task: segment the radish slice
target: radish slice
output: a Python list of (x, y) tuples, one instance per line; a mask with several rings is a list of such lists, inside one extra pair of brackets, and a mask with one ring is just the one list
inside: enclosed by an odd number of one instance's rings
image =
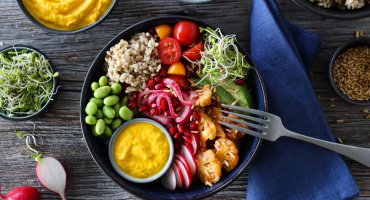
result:
[(188, 163), (182, 154), (176, 154), (175, 159), (177, 159), (184, 164), (185, 168), (190, 171), (191, 171), (190, 165)]
[(63, 167), (59, 161), (54, 158), (50, 157), (45, 157), (38, 161), (36, 168), (36, 175), (37, 177), (44, 187), (56, 193), (60, 196), (62, 200), (65, 200), (66, 177), (66, 173)]
[(172, 166), (175, 174), (176, 180), (176, 185), (178, 188), (182, 188), (185, 183), (184, 182), (184, 178), (182, 173), (180, 169), (176, 163), (177, 162), (173, 162)]
[(190, 171), (186, 169), (186, 168), (183, 163), (179, 160), (175, 160), (175, 161), (179, 167), (181, 171), (184, 176), (184, 180), (185, 184), (183, 186), (184, 189), (188, 189), (190, 186), (192, 182), (192, 175)]
[(197, 135), (193, 134), (192, 135), (192, 142), (191, 142), (193, 149), (193, 154), (194, 156), (197, 152), (199, 147), (199, 137)]
[(192, 151), (190, 147), (185, 145), (181, 145), (181, 151), (184, 157), (188, 163), (190, 167), (192, 175), (193, 174), (195, 174), (197, 170), (196, 160), (195, 159), (192, 153)]
[(176, 177), (173, 169), (172, 168), (168, 168), (170, 169), (165, 173), (161, 179), (161, 182), (163, 186), (167, 189), (172, 191), (175, 190), (176, 186)]

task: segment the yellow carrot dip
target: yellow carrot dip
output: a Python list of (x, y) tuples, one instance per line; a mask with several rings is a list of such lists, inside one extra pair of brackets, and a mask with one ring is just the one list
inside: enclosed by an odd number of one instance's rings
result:
[(170, 145), (166, 136), (157, 126), (147, 122), (136, 122), (129, 125), (122, 130), (117, 137), (113, 147), (113, 154), (114, 160), (118, 167), (126, 174), (135, 178), (148, 178), (160, 172), (165, 166), (169, 158), (170, 152)]
[(112, 2), (112, 0), (47, 0), (22, 0), (25, 7), (32, 16), (39, 22), (45, 26), (52, 29), (59, 30), (75, 30), (80, 29), (89, 25), (97, 21), (105, 14)]

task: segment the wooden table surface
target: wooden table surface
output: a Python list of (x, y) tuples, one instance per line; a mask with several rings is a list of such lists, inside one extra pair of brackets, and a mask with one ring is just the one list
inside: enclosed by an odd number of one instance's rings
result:
[[(17, 139), (14, 130), (31, 131), (33, 121), (37, 126), (36, 132), (44, 138), (44, 144), (42, 150), (43, 154), (57, 157), (64, 165), (68, 174), (67, 199), (131, 199), (136, 197), (127, 192), (112, 181), (100, 170), (90, 155), (82, 135), (79, 119), (79, 101), (82, 84), (90, 64), (101, 49), (117, 34), (129, 26), (146, 18), (168, 14), (180, 14), (196, 17), (205, 21), (230, 33), (235, 33), (242, 45), (249, 48), (249, 26), (250, 0), (215, 0), (211, 3), (203, 4), (185, 4), (178, 1), (162, 0), (129, 0), (119, 1), (112, 13), (102, 24), (86, 32), (74, 35), (58, 35), (45, 32), (36, 27), (22, 14), (15, 0), (0, 0), (0, 45), (5, 46), (20, 44), (30, 45), (40, 49), (48, 55), (60, 73), (61, 87), (54, 103), (44, 115), (31, 121), (19, 122), (13, 122), (0, 119), (0, 185), (5, 193), (15, 186), (24, 185), (31, 185), (37, 187), (42, 193), (43, 199), (59, 199), (56, 195), (44, 189), (35, 177), (35, 162), (28, 157), (29, 153), (23, 142)], [(322, 36), (323, 46), (311, 73), (312, 82), (318, 96), (320, 103), (335, 136), (341, 138), (344, 143), (365, 147), (370, 147), (370, 119), (365, 118), (366, 114), (361, 111), (370, 108), (349, 105), (338, 99), (330, 87), (327, 72), (329, 60), (334, 50), (341, 44), (353, 38), (356, 29), (362, 28), (365, 34), (370, 32), (370, 18), (358, 20), (344, 21), (324, 18), (307, 12), (296, 5), (290, 0), (278, 0), (282, 11), (288, 20)], [(360, 196), (355, 199), (370, 199), (370, 169), (354, 162), (346, 159), (348, 165), (361, 190)], [(242, 176), (224, 190), (210, 198), (245, 199), (249, 171), (245, 171)], [(344, 120), (338, 124), (337, 120)]]

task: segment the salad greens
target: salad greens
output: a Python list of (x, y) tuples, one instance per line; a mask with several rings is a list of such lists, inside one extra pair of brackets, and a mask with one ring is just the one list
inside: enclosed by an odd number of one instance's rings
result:
[(18, 50), (16, 48), (7, 52), (0, 53), (0, 111), (9, 116), (20, 115), (30, 115), (40, 110), (53, 95), (53, 77), (56, 77), (60, 74), (57, 72), (53, 74), (50, 63), (45, 57), (34, 51), (30, 50)]
[(196, 85), (208, 79), (212, 86), (216, 85), (220, 85), (227, 84), (233, 82), (238, 79), (244, 79), (248, 69), (251, 67), (246, 61), (243, 54), (239, 50), (236, 44), (236, 35), (223, 35), (219, 29), (214, 30), (210, 28), (204, 28), (200, 27), (200, 32), (202, 33), (204, 41), (204, 52), (202, 52), (202, 56), (200, 62), (199, 60), (197, 64), (203, 67), (197, 71), (198, 76), (202, 78)]

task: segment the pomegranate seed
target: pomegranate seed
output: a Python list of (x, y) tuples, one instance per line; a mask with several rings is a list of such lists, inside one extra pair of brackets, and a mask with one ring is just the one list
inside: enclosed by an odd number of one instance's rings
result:
[(177, 140), (179, 140), (182, 135), (182, 133), (178, 132), (174, 135), (174, 139)]
[(188, 136), (184, 135), (183, 138), (185, 142), (189, 143), (193, 142), (192, 141), (191, 137), (186, 137)]
[(128, 106), (131, 108), (135, 108), (137, 105), (135, 101), (131, 101)]
[(178, 123), (177, 127), (180, 132), (184, 132), (185, 130), (183, 126), (179, 124)]
[(167, 70), (163, 68), (160, 70), (160, 76), (164, 78), (165, 77), (167, 77)]
[(157, 107), (156, 103), (151, 103), (150, 107), (153, 108), (157, 108)]
[(149, 79), (147, 86), (149, 89), (153, 89), (155, 85), (155, 80), (151, 79), (150, 81)]
[(168, 109), (167, 102), (166, 100), (162, 98), (160, 102), (160, 108), (162, 111), (166, 111)]
[(157, 83), (159, 83), (159, 82), (161, 79), (162, 78), (158, 75), (154, 77), (154, 81)]
[(176, 126), (174, 125), (173, 124), (170, 128), (169, 132), (171, 136), (172, 134), (172, 136), (176, 133), (177, 129), (176, 131)]
[(181, 150), (180, 146), (181, 148), (181, 144), (176, 142), (175, 145), (175, 149), (177, 150)]
[(184, 134), (184, 136), (191, 138), (192, 134), (191, 132), (187, 131), (185, 131)]
[(138, 93), (136, 92), (132, 93), (131, 93), (129, 97), (130, 101), (135, 101), (137, 99)]
[(139, 112), (143, 112), (148, 110), (148, 106), (146, 105), (142, 105), (141, 107), (140, 105)]
[(235, 83), (239, 85), (243, 85), (245, 82), (245, 80), (243, 79), (239, 79), (235, 80)]
[(169, 111), (165, 111), (162, 113), (166, 116), (171, 116)]
[(160, 84), (155, 85), (155, 89), (159, 90), (164, 88), (165, 86), (164, 85), (159, 83)]
[(191, 131), (192, 130), (197, 130), (198, 128), (198, 126), (193, 120), (190, 124)]
[(193, 120), (195, 121), (199, 121), (200, 120), (200, 116), (198, 112), (196, 111), (194, 111), (193, 114)]
[(173, 98), (172, 101), (173, 107), (176, 108), (177, 108), (178, 105), (179, 107), (180, 102), (177, 98)]
[(149, 112), (149, 114), (153, 116), (154, 115), (158, 115), (160, 113), (158, 109), (154, 108), (152, 108)]

